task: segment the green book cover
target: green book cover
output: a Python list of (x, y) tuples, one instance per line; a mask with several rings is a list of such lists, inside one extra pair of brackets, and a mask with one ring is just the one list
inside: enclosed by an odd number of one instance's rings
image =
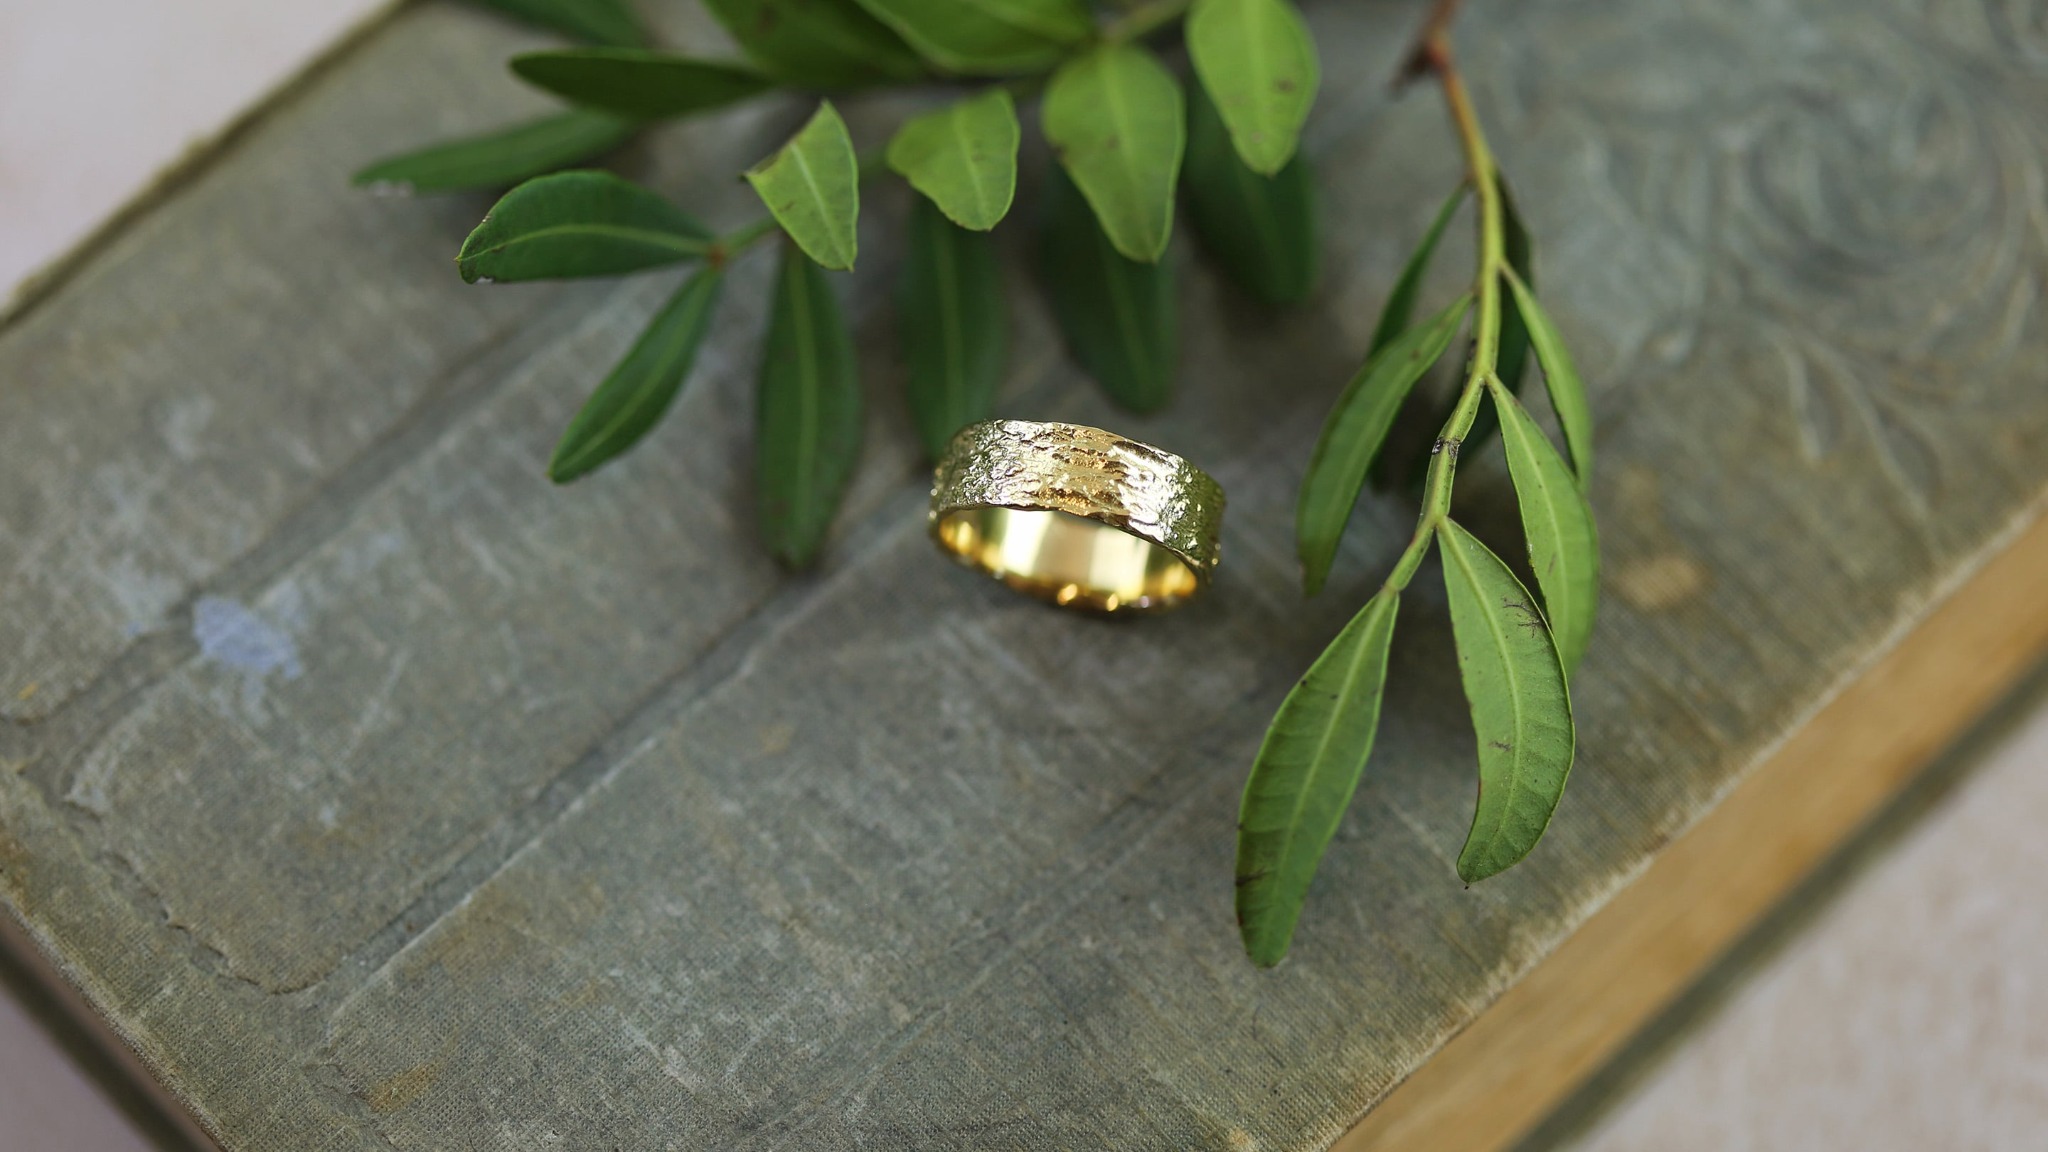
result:
[[(1132, 627), (1067, 616), (945, 563), (924, 535), (925, 477), (891, 348), (889, 259), (838, 279), (870, 391), (868, 449), (819, 573), (791, 578), (764, 556), (745, 513), (753, 373), (771, 261), (737, 263), (723, 311), (671, 416), (632, 456), (564, 489), (543, 475), (555, 435), (681, 275), (484, 289), (461, 284), (450, 258), (489, 197), (376, 198), (348, 183), (371, 160), (545, 106), (502, 73), (508, 52), (545, 41), (484, 12), (435, 2), (407, 7), (271, 108), (0, 327), (0, 903), (170, 1093), (233, 1152), (341, 1149), (1321, 1149), (1553, 946), (2041, 502), (2048, 485), (2039, 187), (2048, 116), (2039, 60), (1997, 5), (1811, 0), (1773, 6), (1530, 0), (1490, 6), (1460, 34), (1474, 93), (1537, 236), (1545, 295), (1593, 392), (1604, 609), (1573, 690), (1581, 734), (1574, 779), (1547, 839), (1524, 865), (1467, 890), (1452, 864), (1473, 804), (1473, 747), (1434, 568), (1409, 592), (1379, 744), (1280, 969), (1251, 967), (1231, 917), (1233, 822), (1244, 776), (1277, 701), (1382, 576), (1412, 526), (1403, 497), (1368, 498), (1323, 595), (1302, 601), (1291, 541), (1294, 494), (1323, 415), (1361, 356), (1399, 263), (1462, 168), (1433, 97), (1387, 95), (1416, 13), (1409, 5), (1309, 3), (1328, 78), (1309, 136), (1330, 240), (1320, 295), (1275, 317), (1198, 270), (1183, 288), (1181, 395), (1161, 416), (1121, 416), (1068, 364), (1027, 276), (1027, 238), (1000, 234), (1019, 303), (1004, 414), (1112, 426), (1199, 462), (1229, 489), (1224, 568), (1202, 602)], [(654, 132), (631, 171), (723, 228), (754, 212), (736, 173), (773, 149), (805, 110), (783, 101)], [(1480, 528), (1514, 524), (1505, 470), (1493, 447), (1466, 460), (1460, 494)], [(872, 197), (874, 228), (900, 230), (907, 192)], [(1440, 263), (1454, 285), (1468, 241), (1453, 232)]]

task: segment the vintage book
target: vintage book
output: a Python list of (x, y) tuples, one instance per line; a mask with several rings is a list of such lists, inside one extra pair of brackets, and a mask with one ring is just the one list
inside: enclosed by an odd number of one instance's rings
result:
[[(343, 1149), (1325, 1149), (1362, 1120), (1348, 1147), (1498, 1147), (1684, 982), (1690, 960), (1530, 1006), (1530, 997), (1660, 941), (1710, 954), (1773, 890), (1735, 863), (1809, 864), (2040, 654), (2048, 548), (2026, 529), (2048, 493), (2048, 325), (2042, 318), (2048, 38), (2010, 2), (1533, 0), (1476, 5), (1459, 38), (1478, 102), (1539, 242), (1540, 282), (1595, 394), (1605, 604), (1575, 691), (1582, 752), (1552, 832), (1525, 865), (1467, 890), (1451, 867), (1473, 803), (1474, 756), (1433, 567), (1408, 596), (1381, 741), (1282, 968), (1258, 972), (1242, 957), (1230, 908), (1234, 805), (1264, 725), (1287, 687), (1375, 584), (1411, 526), (1400, 495), (1367, 499), (1327, 591), (1304, 603), (1291, 548), (1293, 496), (1322, 415), (1363, 353), (1380, 301), (1460, 165), (1433, 92), (1387, 93), (1417, 5), (1310, 3), (1328, 80), (1310, 135), (1332, 255), (1313, 305), (1269, 315), (1232, 293), (1182, 240), (1184, 362), (1178, 402), (1154, 419), (1119, 414), (1070, 366), (1028, 277), (1029, 213), (1004, 226), (1018, 347), (1003, 413), (1106, 425), (1189, 456), (1229, 489), (1224, 569), (1207, 599), (1161, 619), (1109, 625), (1028, 602), (934, 554), (887, 309), (906, 191), (871, 191), (860, 271), (835, 283), (857, 323), (869, 397), (868, 452), (820, 572), (784, 575), (752, 538), (747, 462), (766, 261), (741, 264), (697, 374), (652, 440), (620, 463), (562, 490), (541, 474), (555, 433), (676, 278), (468, 288), (449, 259), (490, 198), (379, 199), (347, 185), (368, 160), (544, 107), (503, 72), (504, 56), (543, 37), (445, 2), (405, 6), (295, 88), (28, 299), (0, 329), (0, 893), (31, 948), (197, 1124), (234, 1152)], [(651, 134), (626, 167), (724, 227), (754, 214), (735, 172), (770, 150), (808, 109), (780, 98)], [(1513, 521), (1501, 462), (1477, 452), (1463, 470), (1462, 513), (1490, 532)], [(909, 105), (897, 98), (848, 102), (856, 137), (872, 141)], [(669, 42), (718, 50), (693, 4), (662, 9)], [(1444, 290), (1468, 258), (1465, 243), (1438, 260)]]

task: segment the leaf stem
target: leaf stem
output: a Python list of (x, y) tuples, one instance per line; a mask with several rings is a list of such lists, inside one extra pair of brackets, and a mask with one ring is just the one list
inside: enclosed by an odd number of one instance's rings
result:
[(1488, 381), (1497, 375), (1502, 313), (1503, 276), (1507, 270), (1504, 209), (1497, 168), (1451, 50), (1448, 27), (1458, 8), (1458, 0), (1438, 0), (1407, 67), (1410, 74), (1434, 74), (1439, 80), (1450, 115), (1465, 152), (1470, 180), (1478, 201), (1479, 250), (1474, 287), (1477, 303), (1472, 353), (1459, 399), (1433, 446), (1416, 530), (1383, 586), (1395, 594), (1405, 588), (1426, 555), (1438, 527), (1449, 517), (1457, 455), (1478, 414)]
[(1192, 0), (1149, 0), (1134, 6), (1103, 27), (1099, 39), (1105, 44), (1122, 44), (1141, 39), (1180, 18), (1191, 6)]

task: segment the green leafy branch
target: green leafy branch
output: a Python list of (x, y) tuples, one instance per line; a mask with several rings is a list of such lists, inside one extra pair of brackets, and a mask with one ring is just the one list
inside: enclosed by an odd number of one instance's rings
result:
[[(1575, 731), (1567, 679), (1590, 639), (1597, 594), (1598, 539), (1585, 492), (1592, 470), (1591, 419), (1582, 383), (1532, 287), (1531, 250), (1452, 55), (1448, 31), (1457, 0), (1439, 0), (1418, 42), (1408, 73), (1437, 78), (1464, 151), (1468, 175), (1433, 221), (1388, 298), (1366, 362), (1340, 397), (1319, 438), (1299, 499), (1296, 536), (1308, 595), (1321, 590), (1354, 507), (1397, 413), (1470, 318), (1471, 350), (1460, 386), (1429, 454), (1416, 529), (1383, 583), (1282, 702), (1257, 755), (1240, 804), (1235, 901), (1243, 942), (1254, 963), (1276, 965), (1288, 949), (1315, 871), (1362, 777), (1376, 735), (1400, 597), (1433, 547), (1440, 551), (1454, 641), (1477, 742), (1479, 800), (1456, 869), (1467, 884), (1493, 876), (1525, 858), (1546, 831), (1574, 760)], [(1497, 419), (1541, 605), (1507, 564), (1451, 517), (1453, 480), (1461, 452), (1481, 442), (1485, 413)], [(1469, 191), (1478, 205), (1478, 258), (1471, 289), (1417, 324), (1411, 317), (1440, 235)], [(1532, 344), (1572, 461), (1569, 466), (1515, 395)]]
[[(1126, 410), (1151, 412), (1171, 399), (1177, 363), (1175, 285), (1168, 251), (1179, 207), (1211, 259), (1248, 295), (1268, 305), (1298, 304), (1313, 292), (1319, 261), (1313, 180), (1298, 143), (1320, 79), (1313, 41), (1290, 0), (1133, 0), (1102, 17), (1084, 0), (703, 0), (743, 50), (744, 60), (698, 59), (654, 50), (624, 0), (486, 0), (595, 45), (515, 56), (513, 74), (570, 102), (560, 114), (383, 161), (358, 173), (358, 182), (427, 192), (511, 186), (461, 247), (457, 267), (472, 282), (617, 275), (688, 264), (692, 271), (569, 423), (547, 468), (558, 483), (587, 475), (637, 444), (671, 406), (713, 321), (729, 264), (773, 236), (783, 238), (757, 388), (756, 490), (761, 534), (774, 556), (795, 567), (816, 559), (858, 458), (862, 418), (856, 356), (828, 274), (856, 263), (862, 184), (894, 174), (915, 188), (898, 300), (906, 399), (925, 450), (935, 456), (959, 427), (992, 416), (1009, 354), (1008, 306), (989, 231), (1016, 215), (1021, 100), (1040, 98), (1042, 135), (1055, 156), (1034, 223), (1040, 278), (1071, 356)], [(1439, 81), (1468, 168), (1392, 287), (1363, 366), (1343, 390), (1320, 435), (1299, 498), (1296, 533), (1307, 595), (1322, 590), (1363, 487), (1393, 480), (1381, 450), (1400, 412), (1469, 322), (1470, 350), (1461, 385), (1435, 415), (1442, 428), (1423, 463), (1416, 530), (1383, 582), (1284, 700), (1262, 744), (1242, 798), (1236, 872), (1238, 916), (1247, 953), (1262, 966), (1284, 957), (1316, 869), (1364, 773), (1378, 725), (1400, 599), (1432, 550), (1440, 553), (1457, 655), (1478, 741), (1479, 802), (1456, 868), (1469, 884), (1507, 869), (1534, 849), (1562, 794), (1576, 744), (1567, 678), (1588, 645), (1597, 591), (1598, 540), (1584, 494), (1592, 468), (1591, 420), (1581, 383), (1534, 290), (1533, 249), (1451, 55), (1448, 31), (1458, 0), (1436, 0), (1407, 72)], [(648, 123), (703, 114), (788, 89), (820, 95), (815, 112), (784, 146), (745, 173), (767, 215), (719, 233), (657, 193), (602, 170), (569, 170), (605, 157)], [(1509, 567), (1451, 517), (1456, 462), (1499, 432), (1541, 603)], [(990, 82), (900, 124), (882, 148), (858, 153), (830, 94), (964, 78)], [(1469, 290), (1417, 320), (1423, 285), (1440, 237), (1468, 197), (1477, 205), (1478, 260)], [(1517, 398), (1533, 350), (1570, 458), (1560, 453)], [(1180, 28), (1196, 82), (1186, 85), (1147, 42)]]
[[(593, 46), (522, 54), (509, 61), (514, 76), (570, 102), (565, 112), (375, 163), (356, 176), (362, 184), (424, 193), (512, 185), (462, 246), (457, 267), (471, 283), (618, 275), (683, 264), (697, 267), (564, 430), (547, 471), (559, 483), (585, 476), (634, 446), (669, 409), (713, 320), (727, 265), (769, 236), (785, 237), (758, 387), (756, 489), (761, 533), (773, 554), (794, 567), (815, 560), (859, 455), (862, 412), (851, 339), (824, 272), (854, 267), (863, 183), (894, 173), (916, 189), (898, 298), (907, 400), (925, 450), (935, 457), (959, 427), (992, 416), (1009, 355), (1008, 307), (989, 232), (1013, 214), (1022, 141), (1017, 101), (1041, 98), (1042, 137), (1058, 159), (1037, 222), (1042, 279), (1069, 350), (1116, 403), (1151, 412), (1171, 399), (1176, 368), (1174, 269), (1165, 261), (1180, 199), (1215, 260), (1254, 297), (1271, 304), (1297, 303), (1312, 291), (1317, 264), (1311, 180), (1297, 145), (1319, 81), (1314, 45), (1290, 0), (1142, 0), (1100, 18), (1085, 0), (704, 0), (744, 53), (744, 60), (703, 59), (654, 50), (624, 0), (488, 0), (493, 6), (593, 42)], [(658, 193), (601, 170), (574, 169), (607, 156), (647, 123), (705, 114), (783, 89), (820, 94), (814, 114), (784, 146), (745, 173), (768, 215), (727, 233), (716, 234)], [(880, 150), (859, 153), (829, 94), (979, 77), (987, 84), (903, 122)], [(1182, 28), (1197, 81), (1186, 88), (1146, 40)]]

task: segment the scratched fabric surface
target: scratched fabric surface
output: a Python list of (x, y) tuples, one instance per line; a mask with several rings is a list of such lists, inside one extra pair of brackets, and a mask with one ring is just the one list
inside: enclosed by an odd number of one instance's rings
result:
[[(860, 272), (841, 280), (871, 393), (867, 456), (820, 573), (781, 575), (751, 539), (747, 459), (766, 262), (743, 264), (688, 390), (645, 448), (563, 491), (541, 477), (553, 436), (678, 274), (561, 286), (463, 287), (449, 257), (487, 199), (380, 200), (344, 185), (368, 159), (541, 107), (500, 70), (507, 52), (545, 41), (481, 13), (433, 2), (409, 8), (282, 103), (0, 334), (0, 897), (229, 1149), (1320, 1149), (1586, 916), (2048, 492), (2048, 331), (2039, 304), (2048, 242), (2048, 6), (2028, 0), (1539, 0), (1476, 6), (1461, 40), (1480, 106), (1540, 244), (1540, 281), (1595, 393), (1606, 599), (1576, 694), (1583, 751), (1551, 836), (1522, 868), (1466, 891), (1450, 862), (1471, 813), (1473, 756), (1433, 567), (1408, 597), (1380, 745), (1282, 969), (1257, 973), (1241, 957), (1229, 906), (1234, 802), (1265, 722), (1290, 683), (1371, 588), (1409, 529), (1402, 500), (1368, 499), (1327, 593), (1301, 603), (1290, 541), (1293, 495), (1322, 415), (1360, 355), (1397, 266), (1459, 170), (1435, 94), (1386, 95), (1414, 3), (1311, 2), (1329, 81), (1307, 145), (1319, 166), (1332, 257), (1313, 305), (1267, 316), (1221, 287), (1185, 241), (1183, 392), (1166, 416), (1119, 416), (1063, 360), (1043, 306), (1014, 278), (1018, 349), (1003, 414), (1103, 424), (1192, 458), (1229, 489), (1224, 568), (1207, 600), (1135, 625), (1064, 616), (934, 555), (886, 306), (904, 192), (870, 193)], [(653, 134), (627, 166), (724, 227), (753, 214), (735, 173), (801, 121), (800, 103), (774, 102)], [(1513, 520), (1492, 452), (1463, 468), (1461, 515), (1491, 532)], [(880, 98), (850, 105), (856, 136), (875, 142), (907, 105)], [(673, 4), (669, 41), (716, 51), (704, 21)], [(1028, 214), (1000, 232), (1014, 268), (1028, 263)], [(1440, 257), (1441, 291), (1467, 262), (1463, 241)]]

